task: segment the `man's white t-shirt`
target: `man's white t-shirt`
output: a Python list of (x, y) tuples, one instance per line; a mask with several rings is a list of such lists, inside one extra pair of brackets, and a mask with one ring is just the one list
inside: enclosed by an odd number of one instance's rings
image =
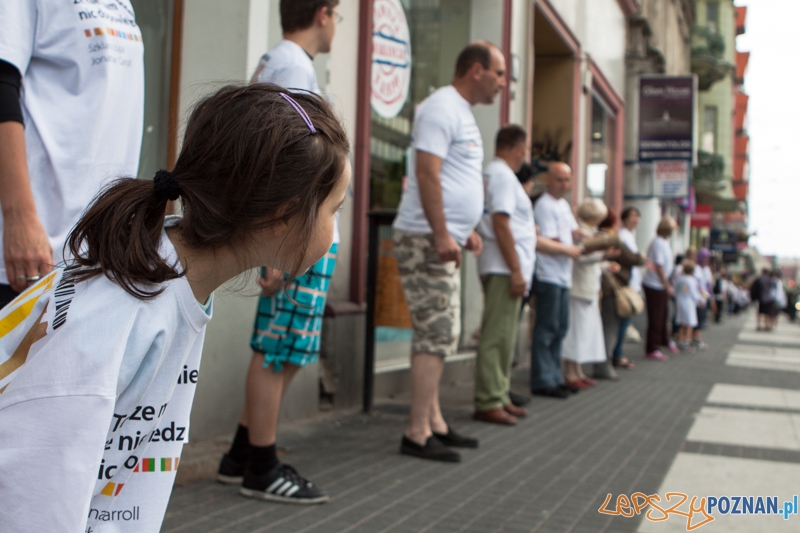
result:
[(444, 214), (448, 231), (459, 244), (464, 246), (472, 232), (480, 221), (484, 207), (482, 166), (483, 162), (483, 148), (482, 139), (469, 102), (463, 98), (453, 86), (449, 85), (437, 90), (420, 104), (415, 117), (412, 136), (413, 155), (406, 188), (402, 196), (393, 228), (414, 233), (431, 234), (432, 230), (421, 203), (419, 186), (416, 173), (416, 151), (422, 151), (443, 159), (440, 176)]
[[(568, 202), (562, 198), (558, 199), (546, 192), (537, 201), (534, 207), (535, 218), (541, 236), (558, 241), (567, 245), (573, 245), (573, 238), (572, 233), (579, 227)], [(536, 277), (538, 281), (553, 284), (565, 288), (571, 288), (573, 261), (569, 256), (561, 254), (548, 254), (539, 252), (536, 263)]]
[(479, 275), (494, 274), (509, 275), (510, 271), (500, 249), (494, 229), (492, 214), (501, 213), (509, 214), (509, 221), (522, 274), (530, 289), (535, 261), (536, 237), (533, 208), (530, 199), (513, 171), (503, 159), (495, 158), (487, 166), (484, 172), (485, 192), (485, 212), (478, 227), (478, 232), (483, 240), (483, 250), (477, 257)]
[[(663, 268), (666, 278), (669, 279), (673, 270), (673, 256), (671, 248), (668, 241), (664, 238), (659, 236), (651, 244), (647, 253), (647, 258), (652, 262), (654, 266), (660, 266)], [(643, 285), (648, 288), (658, 290), (664, 290), (665, 288), (658, 275), (654, 269), (647, 269), (643, 279)]]
[[(144, 86), (143, 43), (129, 0), (91, 3), (66, 0), (1, 0), (0, 5), (0, 58), (14, 65), (22, 75), (21, 101), (25, 126), (25, 137), (28, 172), (38, 216), (49, 238), (56, 265), (62, 261), (62, 250), (68, 234), (90, 202), (109, 179), (137, 176), (143, 126)], [(2, 244), (2, 218), (0, 214), (0, 284), (8, 284)]]
[[(312, 58), (301, 46), (294, 42), (284, 39), (260, 59), (259, 65), (251, 81), (255, 83), (272, 83), (288, 89), (301, 89), (322, 96), (322, 92), (318, 84)], [(338, 212), (335, 218), (333, 244), (340, 243), (340, 236), (338, 224)]]
[[(0, 527), (3, 531), (116, 532), (155, 533), (160, 531), (184, 443), (188, 442), (189, 416), (197, 381), (205, 328), (211, 314), (197, 302), (185, 277), (163, 283), (164, 292), (152, 300), (138, 300), (102, 275), (76, 284), (69, 268), (60, 267), (25, 292), (0, 312), (0, 377)], [(173, 264), (178, 256), (163, 232), (160, 254)]]
[[(622, 243), (626, 245), (631, 251), (638, 254), (639, 251), (634, 234), (628, 229), (623, 227), (619, 230), (618, 235)], [(631, 269), (631, 276), (629, 284), (636, 292), (642, 292), (642, 277), (641, 268), (634, 265)]]

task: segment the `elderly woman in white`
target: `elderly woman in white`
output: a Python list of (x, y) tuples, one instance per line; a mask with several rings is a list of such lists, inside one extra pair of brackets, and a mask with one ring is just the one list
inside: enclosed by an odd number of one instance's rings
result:
[[(584, 244), (588, 252), (577, 259), (574, 264), (569, 306), (570, 318), (568, 331), (563, 342), (562, 355), (565, 382), (568, 386), (586, 388), (595, 385), (596, 381), (584, 375), (581, 365), (588, 363), (601, 363), (606, 361), (605, 345), (599, 303), (602, 269), (605, 260), (613, 257), (619, 251), (607, 251), (605, 247), (613, 243), (606, 238), (598, 242), (594, 238), (598, 232), (597, 225), (607, 217), (608, 209), (600, 199), (586, 199), (578, 206), (577, 217)], [(600, 247), (600, 251), (588, 251)]]

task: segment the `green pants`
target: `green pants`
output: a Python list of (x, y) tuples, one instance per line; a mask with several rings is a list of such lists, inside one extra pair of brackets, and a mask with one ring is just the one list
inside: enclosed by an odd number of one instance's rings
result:
[(500, 408), (510, 402), (509, 396), (510, 384), (510, 372), (518, 329), (521, 304), (521, 298), (513, 298), (509, 295), (510, 287), (510, 276), (490, 274), (481, 277), (485, 298), (485, 306), (476, 363), (475, 406), (476, 411), (484, 411)]

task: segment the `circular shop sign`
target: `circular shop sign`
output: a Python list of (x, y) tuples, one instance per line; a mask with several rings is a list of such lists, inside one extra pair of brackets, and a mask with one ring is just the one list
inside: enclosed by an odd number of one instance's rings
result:
[(378, 115), (385, 118), (392, 118), (398, 115), (407, 99), (410, 85), (411, 65), (410, 34), (406, 17), (402, 6), (399, 0), (375, 0), (373, 10), (372, 60), (371, 75), (371, 106)]

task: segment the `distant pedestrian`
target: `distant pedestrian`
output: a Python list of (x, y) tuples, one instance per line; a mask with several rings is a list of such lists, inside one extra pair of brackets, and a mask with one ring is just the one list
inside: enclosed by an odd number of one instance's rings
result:
[[(617, 275), (617, 279), (622, 282), (626, 276), (626, 271), (629, 271), (628, 284), (637, 294), (642, 294), (642, 267), (645, 263), (645, 257), (639, 251), (634, 233), (637, 229), (642, 216), (636, 207), (628, 207), (623, 210), (621, 215), (622, 225), (618, 233), (621, 242), (637, 259), (636, 263), (631, 262), (629, 269), (620, 260), (621, 270)], [(632, 321), (632, 317), (619, 317), (619, 332), (613, 347), (612, 360), (613, 366), (617, 368), (633, 369), (635, 365), (628, 358), (624, 357), (622, 352), (628, 330)], [(626, 256), (624, 249), (621, 258)]]
[(573, 215), (570, 205), (564, 198), (571, 186), (572, 171), (565, 163), (555, 162), (550, 164), (546, 177), (547, 191), (535, 203), (534, 212), (539, 231), (537, 242), (537, 260), (533, 290), (535, 297), (535, 323), (532, 343), (530, 388), (534, 395), (564, 399), (579, 389), (565, 385), (561, 370), (562, 342), (569, 328), (569, 295), (572, 284), (573, 261), (580, 256), (581, 251), (573, 242), (573, 237), (578, 235), (578, 224)]
[[(615, 210), (609, 206), (607, 218), (600, 224), (600, 230), (610, 235), (618, 234), (620, 241), (616, 246), (620, 253), (612, 261), (609, 268), (605, 268), (601, 279), (602, 295), (600, 306), (603, 328), (607, 360), (602, 363), (595, 364), (593, 377), (601, 379), (614, 379), (618, 377), (614, 369), (621, 368), (630, 370), (635, 367), (634, 363), (622, 356), (622, 346), (627, 326), (623, 327), (623, 322), (629, 325), (632, 317), (620, 317), (617, 308), (617, 291), (622, 290), (632, 284), (633, 273), (646, 262), (644, 255), (631, 251), (627, 237), (623, 241), (623, 228), (616, 232), (619, 222)], [(633, 218), (632, 214), (628, 212), (628, 219)], [(641, 292), (641, 284), (638, 289), (637, 294)]]
[(670, 340), (667, 326), (668, 318), (668, 305), (669, 299), (674, 293), (670, 280), (673, 267), (672, 251), (668, 240), (676, 228), (674, 220), (668, 216), (664, 216), (657, 226), (657, 237), (651, 242), (647, 254), (649, 264), (643, 280), (648, 319), (647, 336), (645, 351), (647, 359), (662, 361), (667, 360), (667, 356), (660, 351), (659, 347), (668, 347), (673, 353), (677, 352), (677, 346)]
[(679, 349), (687, 351), (695, 349), (690, 343), (693, 329), (698, 326), (698, 308), (705, 302), (706, 298), (701, 292), (698, 280), (694, 275), (695, 265), (694, 260), (686, 259), (682, 264), (675, 288), (676, 312), (676, 322), (679, 328), (678, 333), (678, 345)]
[(412, 164), (407, 187), (403, 193), (394, 226), (395, 251), (406, 300), (410, 310), (414, 334), (412, 343), (411, 374), (412, 399), (409, 421), (401, 441), (401, 453), (426, 459), (455, 462), (460, 460), (460, 454), (449, 447), (477, 448), (478, 441), (455, 432), (443, 418), (439, 404), (439, 384), (446, 358), (455, 354), (460, 334), (460, 266), (463, 248), (480, 254), (482, 240), (474, 230), (480, 221), (484, 208), (482, 139), (471, 108), (478, 104), (491, 104), (506, 83), (505, 59), (500, 49), (487, 42), (479, 41), (469, 45), (459, 53), (452, 83), (435, 91), (417, 107), (412, 134)]
[(475, 419), (487, 422), (510, 425), (516, 424), (518, 418), (526, 416), (526, 410), (513, 405), (510, 396), (510, 372), (519, 324), (519, 317), (523, 296), (528, 293), (534, 270), (536, 238), (533, 208), (525, 189), (515, 175), (521, 168), (527, 155), (526, 131), (519, 126), (512, 125), (501, 128), (496, 137), (496, 156), (484, 170), (485, 196), (485, 213), (478, 228), (483, 241), (483, 249), (478, 258), (478, 270), (484, 290), (484, 311), (476, 362), (475, 403)]
[(0, 309), (61, 262), (67, 235), (94, 197), (111, 178), (118, 176), (136, 177), (138, 169), (144, 118), (144, 50), (141, 33), (129, 0), (91, 3), (92, 18), (78, 17), (83, 7), (71, 1), (1, 0), (0, 5), (0, 201), (2, 208), (0, 219)]
[[(579, 256), (575, 261), (572, 272), (572, 282), (569, 294), (569, 327), (563, 342), (564, 381), (567, 386), (583, 389), (597, 384), (597, 382), (583, 374), (582, 364), (605, 364), (607, 359), (599, 301), (600, 296), (602, 264), (609, 257), (606, 250), (599, 250)], [(590, 198), (581, 202), (577, 212), (581, 238), (587, 240), (597, 236), (599, 223), (605, 219), (608, 213), (606, 205), (600, 199)], [(615, 251), (615, 258), (619, 252)]]
[(761, 275), (754, 280), (751, 285), (751, 300), (758, 303), (757, 318), (757, 331), (769, 331), (771, 324), (770, 318), (775, 301), (775, 292), (770, 270), (765, 268), (761, 271)]

